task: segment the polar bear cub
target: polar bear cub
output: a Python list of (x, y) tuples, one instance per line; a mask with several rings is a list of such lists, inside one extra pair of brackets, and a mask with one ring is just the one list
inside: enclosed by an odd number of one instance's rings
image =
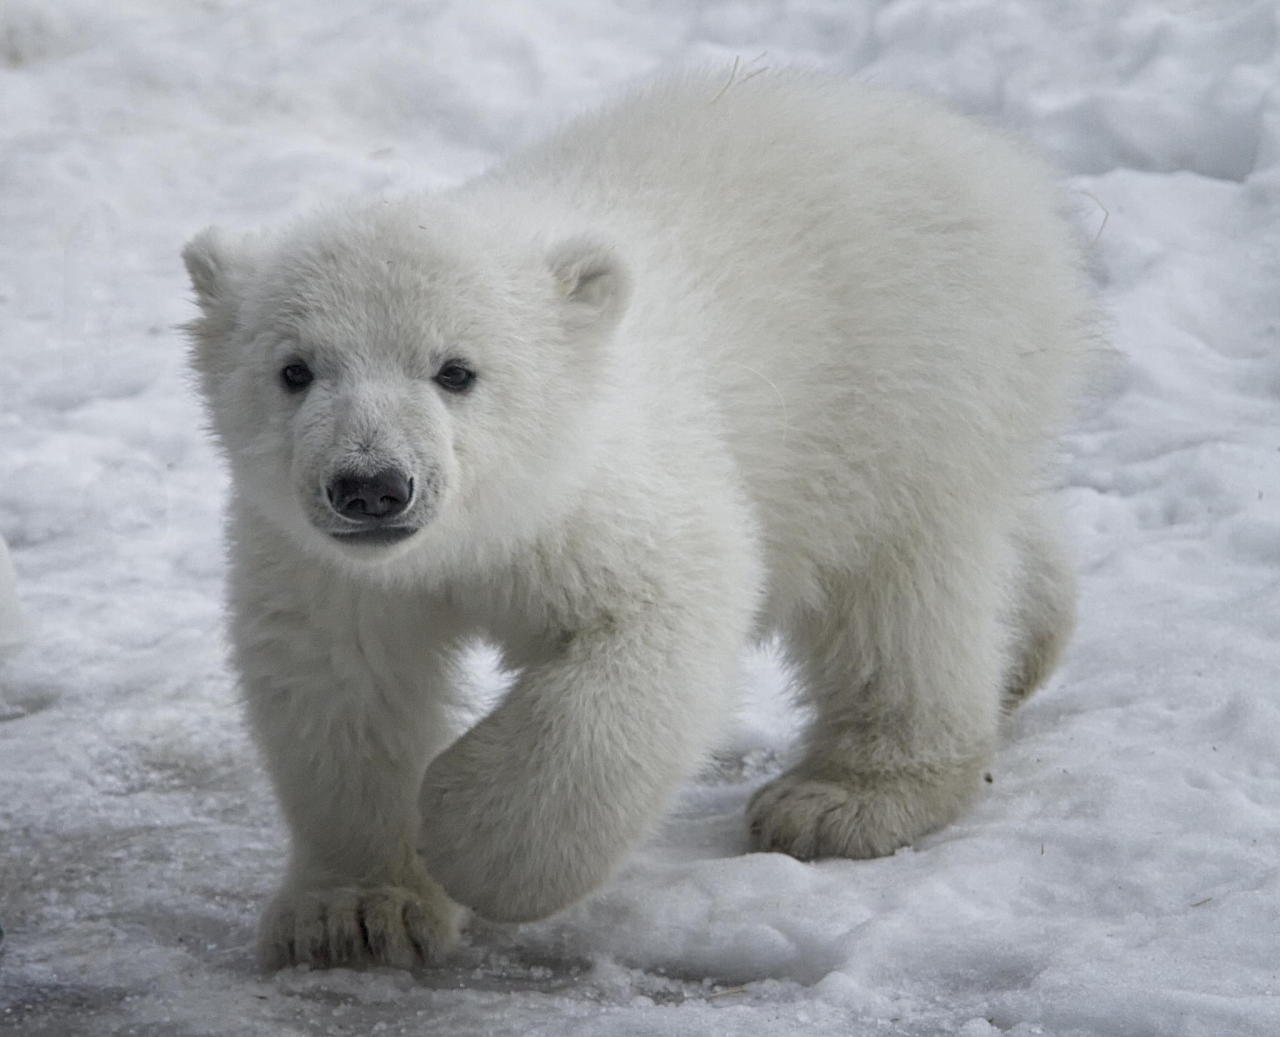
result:
[[(287, 873), (259, 931), (263, 964), (418, 963), (436, 960), (456, 936), (460, 903), (500, 921), (544, 917), (594, 889), (656, 820), (724, 720), (739, 653), (754, 637), (779, 636), (816, 713), (797, 764), (762, 788), (747, 807), (751, 846), (804, 857), (884, 855), (954, 818), (980, 784), (1002, 713), (1049, 674), (1073, 622), (1073, 589), (1042, 487), (1046, 457), (1089, 340), (1089, 306), (1072, 244), (1043, 171), (1006, 140), (925, 102), (809, 74), (763, 74), (738, 83), (691, 73), (612, 103), (481, 177), (441, 195), (339, 205), (265, 235), (199, 234), (184, 252), (201, 313), (191, 326), (194, 365), (233, 480), (229, 512), (231, 637), (252, 724), (293, 837)], [(497, 644), (514, 679), (503, 703), (453, 744), (445, 721), (455, 657), (475, 637)]]

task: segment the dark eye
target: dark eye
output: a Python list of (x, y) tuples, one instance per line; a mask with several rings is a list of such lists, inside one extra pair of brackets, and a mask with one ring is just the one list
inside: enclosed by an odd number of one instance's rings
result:
[(439, 385), (450, 392), (459, 393), (463, 392), (470, 388), (476, 377), (475, 373), (458, 361), (450, 361), (444, 365), (436, 375), (435, 380)]
[(280, 373), (280, 378), (287, 391), (294, 392), (299, 392), (305, 389), (313, 381), (314, 377), (308, 366), (301, 362), (294, 362), (285, 366)]

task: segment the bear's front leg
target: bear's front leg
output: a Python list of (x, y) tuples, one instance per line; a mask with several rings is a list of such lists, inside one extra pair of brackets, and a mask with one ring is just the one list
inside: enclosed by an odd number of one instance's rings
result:
[(409, 968), (434, 962), (456, 942), (461, 912), (425, 870), (415, 850), (417, 821), (415, 798), (440, 710), (423, 689), (444, 678), (442, 662), (423, 655), (410, 672), (354, 632), (349, 643), (331, 629), (322, 634), (301, 616), (278, 611), (247, 622), (238, 637), (250, 718), (292, 835), (290, 861), (285, 880), (261, 918), (258, 945), (260, 964), (270, 970), (299, 963), (317, 967), (386, 965)]
[[(520, 921), (542, 918), (572, 903), (605, 881), (626, 850), (646, 835), (696, 761), (725, 713), (725, 699), (743, 640), (748, 636), (756, 594), (748, 565), (719, 564), (720, 554), (705, 547), (690, 565), (685, 598), (654, 596), (655, 580), (644, 583), (642, 592), (547, 646), (543, 655), (524, 668), (503, 704), (430, 764), (422, 786), (420, 850), (429, 869), (451, 896), (491, 920)], [(701, 561), (714, 571), (699, 573)]]

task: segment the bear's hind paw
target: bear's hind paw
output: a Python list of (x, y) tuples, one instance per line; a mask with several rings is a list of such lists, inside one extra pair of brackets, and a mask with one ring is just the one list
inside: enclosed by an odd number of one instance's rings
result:
[(862, 774), (847, 774), (833, 780), (796, 771), (785, 773), (759, 790), (748, 804), (747, 815), (752, 850), (782, 852), (802, 860), (832, 857), (869, 858), (887, 855), (954, 819), (976, 789), (977, 763)]

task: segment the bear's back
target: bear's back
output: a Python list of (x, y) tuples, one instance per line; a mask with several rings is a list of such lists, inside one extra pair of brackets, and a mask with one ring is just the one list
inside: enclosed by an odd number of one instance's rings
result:
[(917, 490), (939, 497), (985, 487), (997, 494), (1026, 481), (1069, 401), (1071, 376), (1087, 347), (1089, 302), (1050, 178), (1038, 163), (1001, 135), (921, 99), (808, 73), (766, 73), (749, 77), (685, 74), (609, 104), (499, 167), (479, 183), (526, 194), (610, 236), (634, 274), (635, 294), (620, 331), (637, 393), (652, 393), (656, 426), (687, 428), (662, 416), (706, 406), (722, 416), (731, 449), (765, 521), (779, 542), (804, 542), (807, 513), (849, 513), (893, 525), (921, 509)]

